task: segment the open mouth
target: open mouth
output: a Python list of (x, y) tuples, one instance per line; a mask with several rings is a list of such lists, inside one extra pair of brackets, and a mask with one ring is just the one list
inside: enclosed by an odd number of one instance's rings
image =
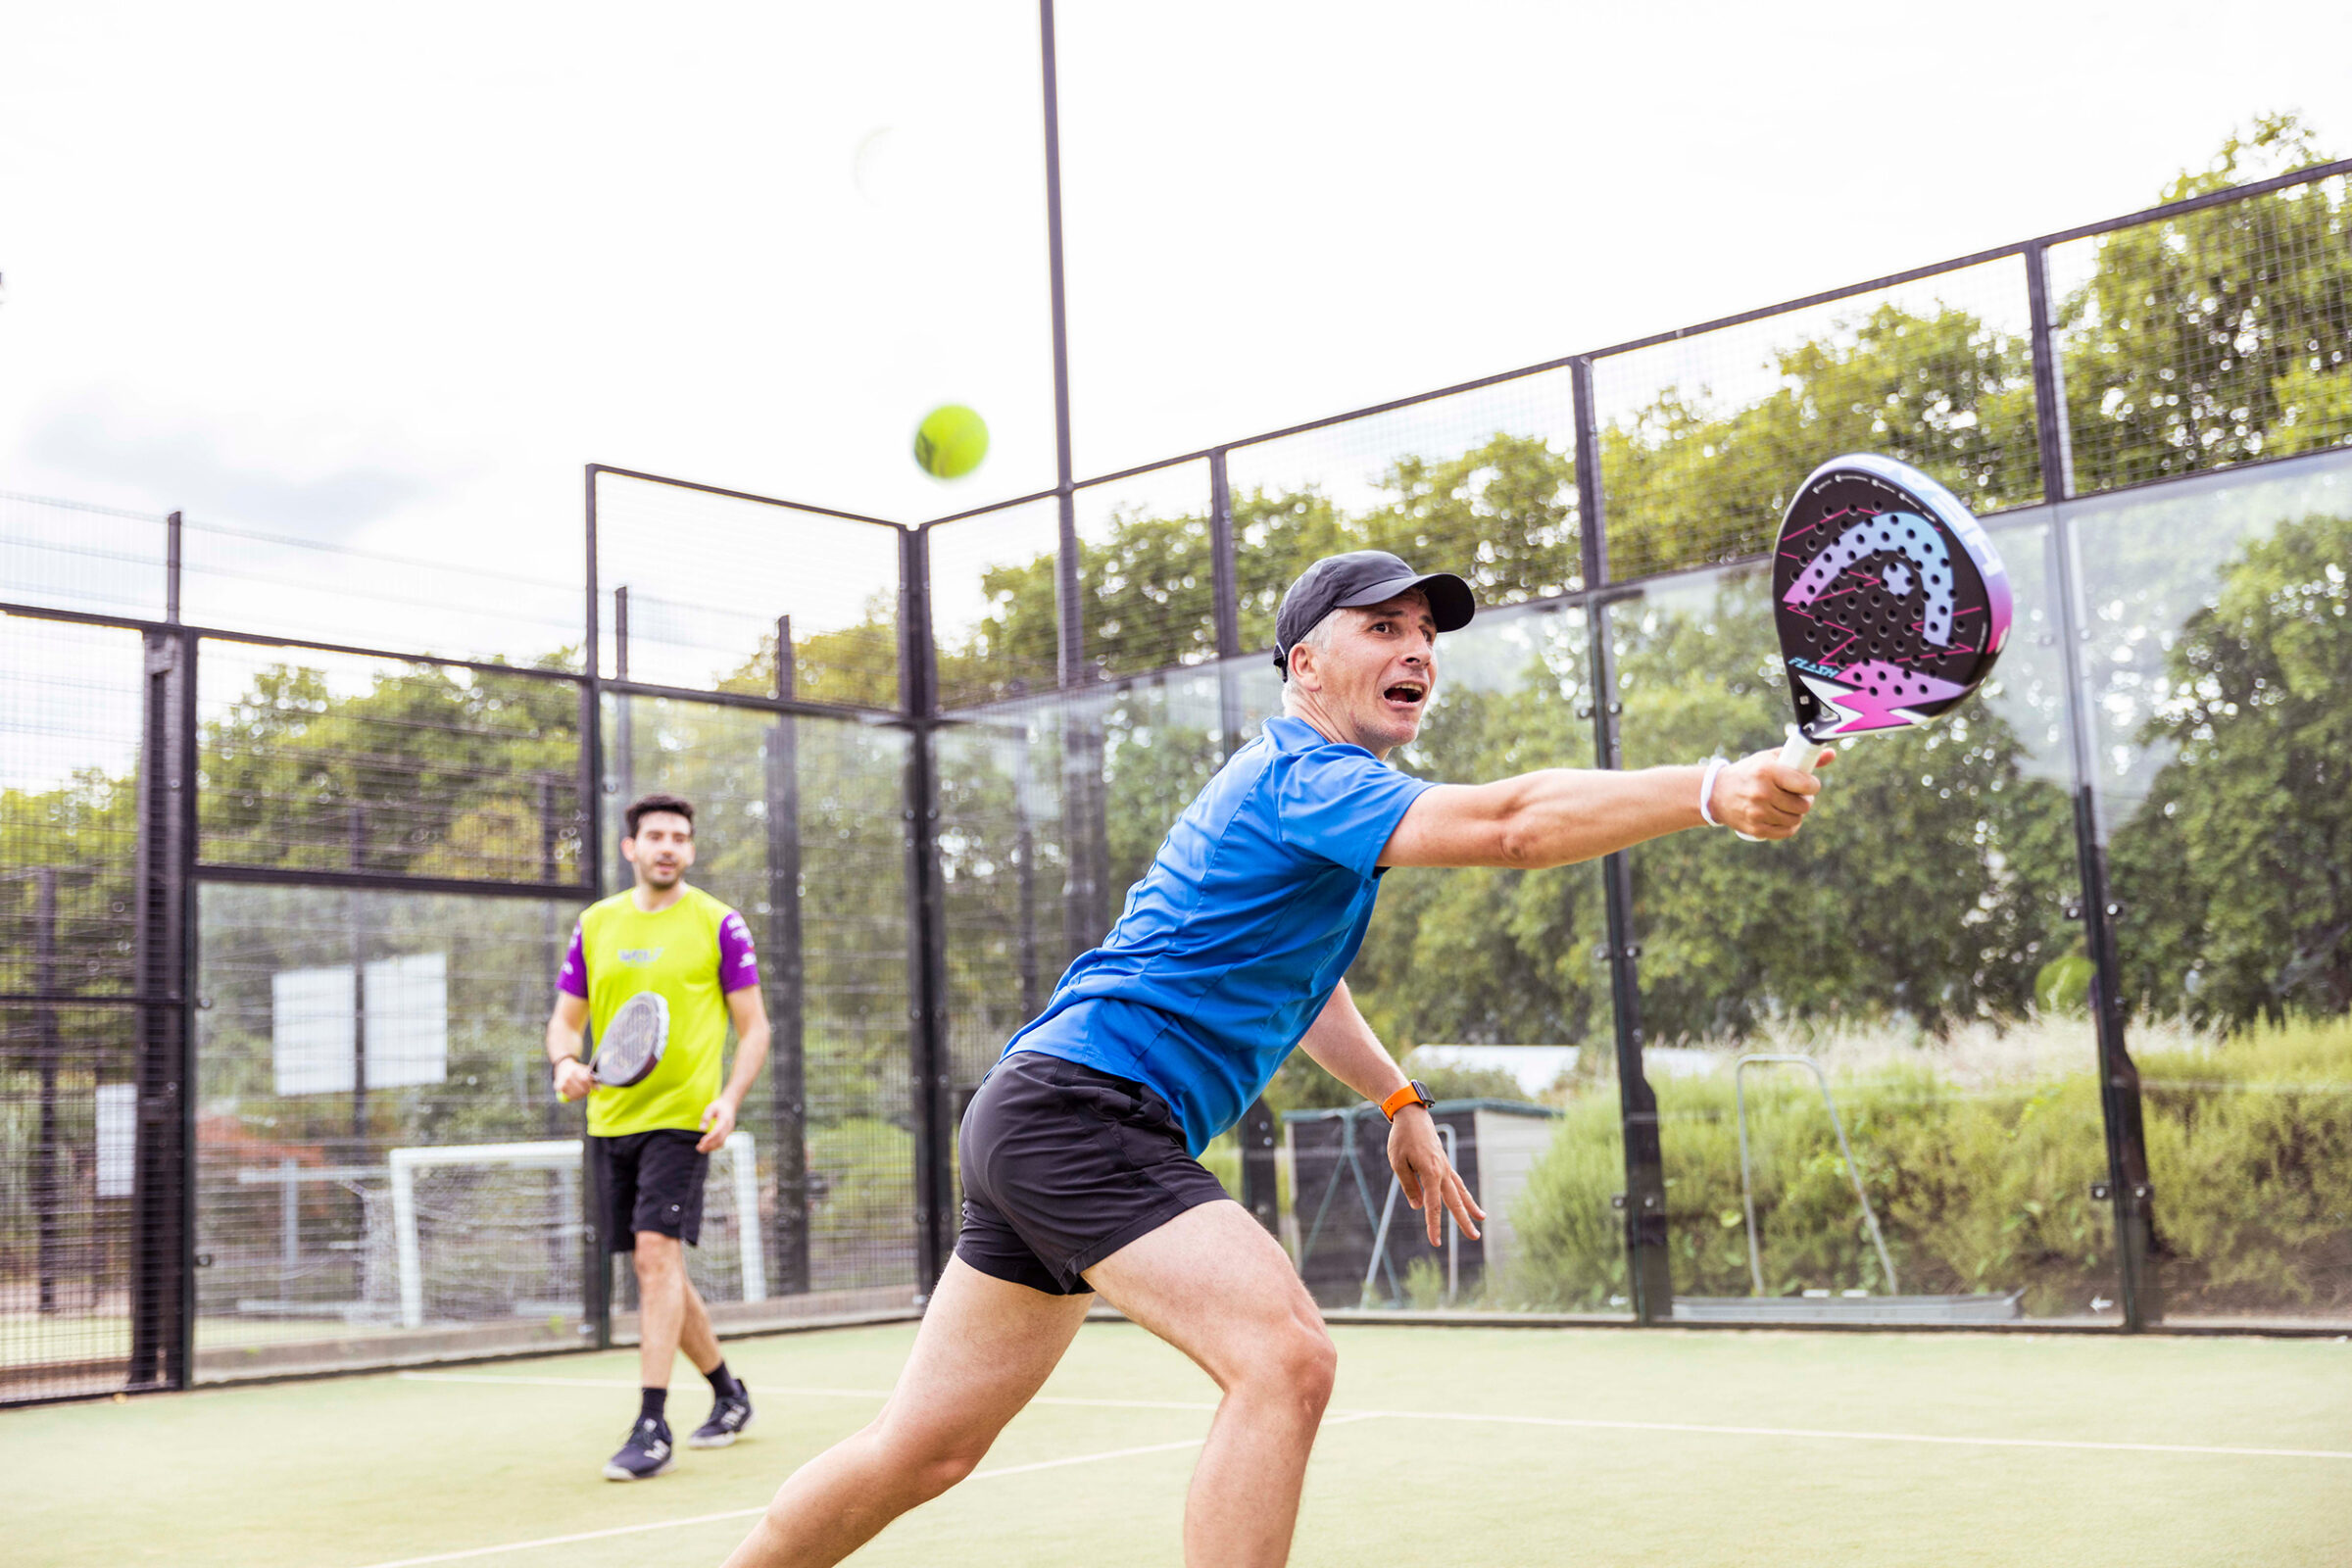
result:
[(1388, 702), (1403, 706), (1419, 706), (1428, 696), (1428, 685), (1417, 681), (1406, 680), (1394, 683), (1384, 689), (1383, 696)]

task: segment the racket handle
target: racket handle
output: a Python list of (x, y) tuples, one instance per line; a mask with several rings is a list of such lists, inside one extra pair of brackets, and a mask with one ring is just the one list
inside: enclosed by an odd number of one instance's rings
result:
[[(1809, 739), (1794, 725), (1790, 724), (1787, 728), (1787, 738), (1777, 760), (1783, 764), (1807, 774), (1816, 773), (1821, 748), (1820, 744)], [(1746, 842), (1761, 842), (1756, 836), (1739, 833), (1738, 837)]]
[(1819, 744), (1808, 739), (1794, 724), (1788, 726), (1788, 735), (1779, 757), (1781, 763), (1809, 775), (1816, 773), (1821, 748)]

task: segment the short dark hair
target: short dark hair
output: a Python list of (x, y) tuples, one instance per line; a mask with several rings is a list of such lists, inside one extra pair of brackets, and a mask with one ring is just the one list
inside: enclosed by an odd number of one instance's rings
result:
[(686, 819), (691, 830), (694, 818), (694, 806), (683, 798), (665, 793), (653, 793), (641, 797), (628, 806), (624, 812), (625, 828), (624, 837), (633, 838), (637, 835), (641, 818), (648, 813), (668, 813), (680, 815)]

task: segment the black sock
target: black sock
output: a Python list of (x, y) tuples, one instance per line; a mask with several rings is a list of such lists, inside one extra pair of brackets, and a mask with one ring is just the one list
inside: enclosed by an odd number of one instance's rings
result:
[(659, 1422), (664, 1419), (665, 1413), (666, 1388), (641, 1388), (641, 1403), (640, 1420), (651, 1419)]
[(721, 1397), (733, 1396), (738, 1391), (734, 1378), (723, 1360), (704, 1374), (710, 1383), (715, 1395)]

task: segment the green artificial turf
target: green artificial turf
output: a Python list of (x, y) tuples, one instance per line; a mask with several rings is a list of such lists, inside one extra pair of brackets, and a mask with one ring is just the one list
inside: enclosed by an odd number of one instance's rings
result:
[[(1350, 1327), (1340, 1327), (1341, 1381), (1310, 1475), (1295, 1564), (2352, 1564), (2352, 1347), (2331, 1341)], [(623, 1487), (598, 1477), (634, 1412), (635, 1355), (586, 1354), (21, 1410), (0, 1415), (10, 1563), (355, 1568), (650, 1524), (656, 1528), (448, 1559), (501, 1568), (717, 1563), (748, 1529), (748, 1517), (677, 1522), (759, 1507), (794, 1465), (870, 1417), (906, 1354), (911, 1325), (737, 1340), (727, 1353), (759, 1399), (760, 1425), (733, 1449), (684, 1452), (671, 1475)], [(892, 1529), (852, 1562), (863, 1565), (1176, 1565), (1192, 1447), (1216, 1392), (1189, 1363), (1131, 1325), (1088, 1325), (1047, 1395), (1080, 1402), (1036, 1405), (1011, 1425), (975, 1479)], [(681, 1431), (700, 1419), (706, 1392), (681, 1362), (674, 1398)], [(2073, 1446), (2099, 1444), (2320, 1450), (2311, 1457)], [(1908, 1436), (2001, 1439), (1985, 1446), (1891, 1441)]]

